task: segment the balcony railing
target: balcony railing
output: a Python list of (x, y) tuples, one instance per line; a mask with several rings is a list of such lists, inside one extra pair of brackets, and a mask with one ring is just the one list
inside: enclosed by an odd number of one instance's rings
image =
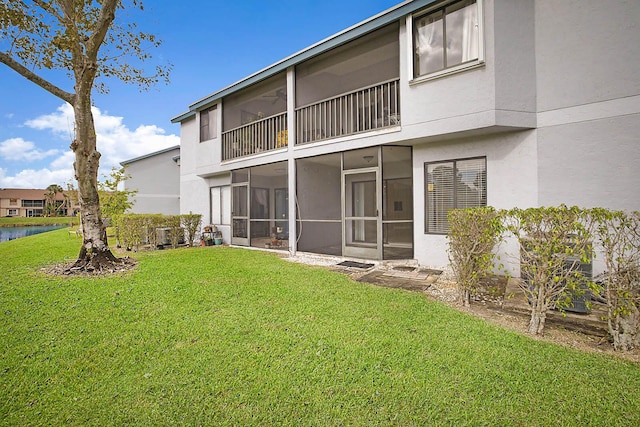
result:
[(287, 121), (287, 112), (255, 121), (231, 130), (222, 133), (222, 160), (228, 160), (260, 153), (286, 147), (288, 144)]
[(400, 125), (399, 80), (396, 79), (332, 98), (296, 109), (296, 144), (303, 144), (370, 131), (378, 129)]

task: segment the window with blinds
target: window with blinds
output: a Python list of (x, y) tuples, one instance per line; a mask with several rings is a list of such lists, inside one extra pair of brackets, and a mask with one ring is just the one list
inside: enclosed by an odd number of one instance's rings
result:
[(487, 199), (486, 170), (486, 157), (460, 160), (454, 160), (425, 164), (426, 196), (425, 233), (446, 234), (449, 228), (447, 218), (448, 212), (453, 209), (486, 206)]

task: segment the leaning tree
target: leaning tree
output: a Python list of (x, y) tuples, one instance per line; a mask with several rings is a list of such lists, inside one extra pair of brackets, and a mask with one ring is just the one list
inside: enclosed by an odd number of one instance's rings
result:
[[(116, 21), (116, 14), (143, 10), (141, 0), (81, 0), (0, 0), (0, 61), (24, 77), (72, 106), (75, 120), (74, 137), (71, 148), (75, 156), (74, 171), (78, 186), (84, 241), (74, 268), (103, 269), (119, 262), (109, 248), (100, 208), (97, 177), (100, 155), (97, 149), (95, 127), (91, 109), (93, 89), (106, 94), (105, 78), (114, 78), (146, 88), (161, 80), (168, 82), (169, 66), (156, 65), (149, 74), (143, 65), (151, 58), (148, 50), (159, 46), (160, 42), (154, 35), (138, 31), (135, 22)], [(65, 90), (43, 76), (50, 70), (65, 72), (73, 86), (73, 90)]]

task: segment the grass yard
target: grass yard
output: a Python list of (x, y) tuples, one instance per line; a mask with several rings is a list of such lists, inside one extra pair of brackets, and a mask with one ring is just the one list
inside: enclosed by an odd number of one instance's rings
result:
[(79, 217), (0, 217), (0, 227), (26, 226), (43, 225), (69, 225), (73, 222), (73, 225), (79, 225)]
[(504, 330), (430, 300), (422, 294), (362, 284), (323, 269), (290, 263), (267, 253), (220, 247), (202, 247), (135, 254), (139, 268), (125, 275), (99, 278), (45, 277), (38, 268), (76, 257), (79, 242), (60, 230), (0, 244), (0, 367), (0, 425), (236, 425), (320, 426), (331, 425), (370, 426), (481, 425), (565, 425), (640, 426), (640, 365), (536, 341)]

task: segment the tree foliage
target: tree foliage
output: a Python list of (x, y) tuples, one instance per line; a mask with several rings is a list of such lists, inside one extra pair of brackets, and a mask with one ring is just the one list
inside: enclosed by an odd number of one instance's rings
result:
[(593, 222), (588, 212), (577, 207), (567, 207), (563, 205), (558, 207), (545, 207), (522, 209), (516, 208), (506, 212), (505, 221), (506, 228), (517, 239), (520, 249), (520, 287), (528, 299), (531, 309), (529, 332), (535, 334), (543, 334), (547, 312), (552, 306), (561, 309), (570, 303), (572, 294), (584, 292), (583, 286), (595, 286), (581, 271), (581, 263), (590, 261), (593, 254), (592, 238)]
[(63, 190), (61, 186), (57, 184), (51, 184), (46, 188), (45, 197), (44, 216), (54, 216), (58, 215), (60, 209), (64, 207), (64, 203), (56, 201), (58, 193), (63, 193)]
[(603, 275), (604, 294), (607, 304), (608, 329), (613, 341), (614, 349), (622, 351), (629, 351), (640, 346), (640, 212), (627, 213), (620, 211), (610, 211), (603, 209), (594, 209), (592, 213), (596, 219), (597, 227), (595, 233), (604, 253), (604, 258), (607, 272)]
[(503, 228), (500, 215), (491, 207), (479, 207), (481, 208), (459, 209), (453, 210), (448, 213), (449, 230), (448, 235), (448, 255), (455, 278), (458, 291), (458, 301), (465, 306), (470, 306), (470, 296), (476, 292), (480, 280), (490, 274), (494, 268), (495, 248), (502, 238)]
[(121, 184), (125, 181), (130, 178), (124, 167), (119, 168), (113, 167), (109, 176), (104, 176), (105, 180), (99, 183), (100, 192), (101, 208), (104, 217), (109, 218), (124, 213), (134, 205), (132, 198), (138, 191), (132, 190), (127, 190), (121, 189)]
[[(145, 88), (162, 80), (167, 81), (170, 66), (157, 66), (149, 73), (144, 66), (150, 59), (150, 50), (159, 46), (161, 42), (154, 35), (136, 30), (136, 20), (129, 15), (128, 20), (116, 21), (117, 16), (144, 10), (141, 0), (79, 0), (0, 0), (0, 61), (30, 81), (71, 105), (74, 110), (74, 138), (70, 146), (75, 155), (74, 170), (78, 188), (83, 234), (83, 243), (74, 270), (85, 268), (93, 270), (107, 268), (118, 261), (110, 251), (101, 212), (97, 178), (100, 155), (97, 146), (95, 127), (91, 110), (93, 89), (107, 93), (106, 79), (113, 78)], [(51, 79), (49, 71), (65, 72), (71, 89), (63, 89)]]

